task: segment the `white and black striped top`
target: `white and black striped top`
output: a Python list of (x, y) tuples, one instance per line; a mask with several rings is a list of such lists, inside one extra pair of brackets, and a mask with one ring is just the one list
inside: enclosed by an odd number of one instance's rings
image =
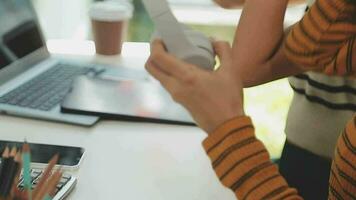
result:
[[(296, 145), (323, 157), (332, 158), (333, 156), (336, 143), (339, 134), (343, 129), (348, 120), (352, 117), (354, 112), (356, 112), (356, 79), (352, 77), (331, 76), (316, 72), (309, 72), (289, 78), (290, 84), (294, 91), (294, 95), (289, 112), (285, 130), (287, 135), (287, 140)], [(314, 2), (311, 0), (309, 5), (309, 6)]]

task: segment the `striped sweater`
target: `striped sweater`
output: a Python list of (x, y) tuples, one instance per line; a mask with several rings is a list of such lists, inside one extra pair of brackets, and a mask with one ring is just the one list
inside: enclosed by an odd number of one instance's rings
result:
[[(277, 166), (272, 163), (264, 145), (255, 137), (253, 125), (249, 117), (236, 117), (219, 126), (203, 143), (205, 149), (212, 162), (213, 167), (217, 175), (223, 184), (234, 192), (239, 200), (249, 199), (253, 200), (260, 199), (303, 199), (298, 194), (297, 190), (290, 188), (284, 178), (279, 174)], [(292, 60), (311, 69), (316, 69), (311, 66), (317, 66), (317, 70), (330, 74), (349, 76), (355, 75), (356, 69), (356, 44), (355, 40), (356, 30), (356, 0), (317, 0), (310, 10), (292, 30), (287, 39), (285, 47), (286, 55)], [(329, 194), (329, 199), (356, 199), (356, 114), (339, 137), (335, 150), (335, 154), (330, 175)]]
[[(337, 1), (333, 0), (319, 1), (314, 4), (315, 0), (308, 0), (309, 7), (313, 6), (306, 15), (303, 21), (294, 27), (293, 31), (289, 36), (286, 47), (288, 56), (297, 62), (306, 65), (307, 69), (314, 69), (317, 71), (311, 71), (295, 76), (289, 78), (290, 85), (294, 91), (293, 98), (289, 110), (285, 130), (289, 142), (303, 149), (328, 159), (332, 159), (337, 139), (344, 126), (356, 110), (356, 80), (352, 74), (354, 74), (355, 63), (356, 56), (352, 56), (355, 49), (355, 23), (356, 17), (354, 12), (355, 8), (351, 0), (347, 1)], [(323, 73), (324, 70), (327, 74)]]

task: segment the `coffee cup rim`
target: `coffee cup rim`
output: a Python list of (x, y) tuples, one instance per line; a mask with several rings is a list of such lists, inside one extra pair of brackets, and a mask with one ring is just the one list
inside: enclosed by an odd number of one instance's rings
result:
[(131, 3), (124, 1), (116, 1), (108, 0), (110, 1), (97, 2), (93, 4), (92, 5), (89, 10), (89, 15), (93, 20), (104, 21), (119, 21), (129, 19), (132, 17), (133, 11), (133, 7)]

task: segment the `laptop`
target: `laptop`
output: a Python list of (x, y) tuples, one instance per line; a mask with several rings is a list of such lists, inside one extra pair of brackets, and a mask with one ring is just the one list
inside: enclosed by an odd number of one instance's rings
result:
[(1, 0), (0, 3), (0, 113), (62, 122), (90, 126), (99, 120), (99, 117), (73, 114), (65, 114), (60, 112), (60, 103), (70, 89), (73, 81), (78, 75), (86, 75), (95, 76), (106, 70), (100, 65), (71, 62), (57, 59), (50, 55), (46, 47), (45, 41), (34, 9), (29, 0)]

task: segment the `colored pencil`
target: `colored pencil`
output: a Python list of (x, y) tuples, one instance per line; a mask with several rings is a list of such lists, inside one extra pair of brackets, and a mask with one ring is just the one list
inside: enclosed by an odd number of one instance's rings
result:
[(44, 171), (40, 180), (37, 184), (35, 190), (34, 188), (33, 195), (34, 199), (36, 199), (38, 198), (38, 194), (39, 192), (47, 181), (48, 177), (49, 178), (54, 167), (57, 163), (59, 158), (59, 156), (57, 153), (56, 155), (52, 157), (45, 171)]
[(52, 198), (55, 194), (56, 187), (62, 176), (62, 173), (60, 169), (58, 171), (57, 169), (49, 179), (46, 184), (46, 185), (43, 186), (39, 191), (36, 198), (33, 200), (43, 200), (44, 197), (48, 196)]
[[(0, 200), (52, 200), (55, 195), (57, 188), (57, 186), (61, 179), (62, 175), (61, 169), (56, 170), (53, 174), (51, 174), (55, 165), (57, 164), (59, 158), (58, 154), (52, 157), (47, 166), (36, 186), (36, 187), (32, 192), (32, 183), (30, 171), (31, 157), (29, 144), (25, 141), (22, 147), (22, 154), (15, 146), (10, 150), (7, 146), (4, 150), (2, 155), (3, 159), (2, 165), (0, 171), (0, 177), (2, 176), (0, 187)], [(23, 178), (24, 190), (22, 191), (17, 187), (20, 175), (21, 169), (22, 167), (23, 171)]]
[(30, 152), (30, 148), (29, 144), (25, 141), (22, 148), (22, 156), (23, 172), (23, 176), (24, 188), (27, 193), (28, 199), (28, 200), (32, 200), (32, 186), (30, 172), (30, 167), (31, 159)]
[[(17, 186), (18, 186), (20, 180), (20, 176), (22, 167), (22, 161), (21, 163), (22, 159), (21, 161), (22, 156), (21, 152), (19, 152), (20, 154), (20, 160), (19, 165), (18, 169), (19, 168), (15, 176), (15, 179), (14, 179), (10, 193), (10, 197), (11, 197), (15, 200), (20, 200), (20, 199), (17, 194), (21, 192), (18, 188)], [(17, 197), (19, 198), (15, 198), (16, 197)]]
[(4, 151), (2, 155), (1, 169), (0, 174), (0, 188), (2, 183), (2, 182), (4, 179), (6, 169), (8, 165), (9, 160), (8, 157), (9, 159), (10, 150), (7, 146), (4, 150)]
[(8, 174), (7, 178), (6, 176), (6, 180), (4, 183), (3, 187), (1, 188), (1, 192), (3, 193), (5, 197), (9, 196), (10, 192), (16, 176), (19, 171), (20, 164), (21, 158), (21, 154), (20, 152), (16, 152), (16, 154), (14, 158), (14, 160), (9, 167)]
[(4, 192), (4, 188), (6, 184), (7, 180), (9, 176), (9, 171), (14, 161), (14, 158), (16, 154), (16, 147), (13, 147), (9, 153), (8, 152), (4, 152), (3, 156), (4, 160), (4, 163), (1, 176), (0, 179), (1, 180), (0, 185), (0, 196), (3, 197), (5, 196)]

